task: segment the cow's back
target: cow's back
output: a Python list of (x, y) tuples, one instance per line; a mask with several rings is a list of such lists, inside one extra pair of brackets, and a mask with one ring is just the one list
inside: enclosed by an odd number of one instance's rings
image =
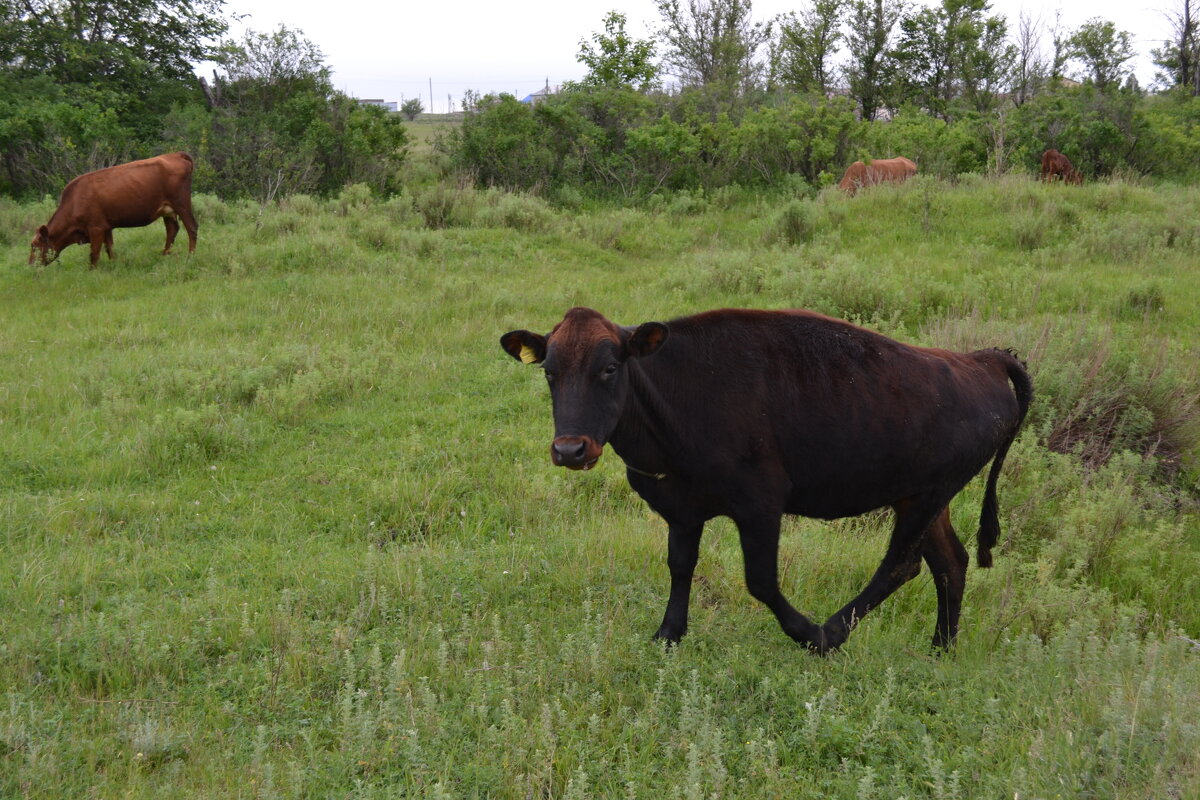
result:
[(190, 196), (193, 162), (189, 154), (178, 152), (104, 168), (75, 178), (64, 188), (56, 216), (61, 214), (86, 226), (103, 225), (110, 227), (134, 227), (148, 224), (168, 209), (173, 213), (180, 207), (190, 208)]
[(910, 346), (856, 326), (808, 311), (770, 312), (724, 310), (671, 321), (668, 340), (642, 367), (663, 394), (679, 427), (694, 439), (693, 462), (712, 472), (729, 472), (724, 481), (734, 486), (740, 474), (761, 478), (764, 470), (785, 476), (792, 489), (792, 513), (829, 518), (847, 516), (892, 503), (940, 474), (961, 471), (966, 458), (973, 473), (984, 466), (1012, 425), (990, 425), (981, 434), (976, 420), (1014, 420), (1017, 405), (1001, 361), (986, 351), (967, 354)]

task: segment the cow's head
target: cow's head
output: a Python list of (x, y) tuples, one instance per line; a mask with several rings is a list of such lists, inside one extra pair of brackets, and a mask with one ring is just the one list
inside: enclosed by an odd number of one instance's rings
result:
[(40, 255), (40, 263), (44, 266), (47, 262), (47, 253), (53, 249), (51, 243), (49, 231), (47, 225), (42, 225), (38, 229), (31, 243), (31, 250), (28, 263), (30, 265), (34, 264), (35, 258)]
[(542, 364), (551, 393), (555, 434), (550, 450), (553, 464), (574, 469), (590, 469), (599, 458), (621, 415), (628, 393), (628, 364), (631, 359), (648, 356), (656, 351), (668, 337), (668, 326), (658, 322), (647, 322), (632, 330), (619, 328), (596, 311), (579, 307), (569, 310), (547, 337), (524, 330), (511, 331), (500, 338), (501, 347), (514, 358), (528, 364)]

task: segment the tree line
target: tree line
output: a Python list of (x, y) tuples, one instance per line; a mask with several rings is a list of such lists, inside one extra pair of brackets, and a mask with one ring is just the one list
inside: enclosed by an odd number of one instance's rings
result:
[(1014, 29), (983, 0), (941, 0), (929, 6), (912, 6), (901, 0), (811, 0), (803, 10), (755, 22), (750, 0), (654, 0), (662, 24), (653, 40), (630, 37), (624, 14), (610, 12), (602, 30), (580, 44), (579, 61), (588, 69), (585, 78), (533, 107), (506, 96), (470, 97), (465, 122), (442, 146), (453, 164), (483, 184), (570, 194), (578, 190), (630, 199), (665, 189), (713, 189), (728, 185), (829, 184), (853, 159), (904, 155), (916, 160), (924, 172), (947, 175), (1033, 169), (1047, 147), (1065, 151), (1091, 178), (1123, 171), (1190, 181), (1200, 174), (1193, 154), (1200, 145), (1200, 44), (1193, 0), (1181, 0), (1178, 14), (1169, 15), (1174, 36), (1151, 54), (1159, 70), (1154, 93), (1141, 88), (1127, 66), (1134, 55), (1130, 35), (1104, 19), (1091, 19), (1070, 30), (1056, 17), (1049, 25), (1024, 14)]
[[(1153, 92), (1143, 89), (1127, 69), (1133, 52), (1130, 36), (1102, 18), (1071, 27), (1022, 15), (1013, 26), (984, 0), (930, 0), (927, 6), (900, 0), (801, 0), (801, 9), (766, 21), (754, 19), (751, 0), (652, 0), (661, 25), (651, 40), (630, 36), (624, 15), (612, 11), (578, 52), (587, 74), (541, 104), (525, 105), (508, 95), (467, 97), (464, 123), (439, 143), (447, 168), (487, 185), (633, 199), (663, 190), (829, 183), (854, 158), (902, 154), (916, 159), (925, 173), (948, 174), (1030, 168), (1047, 146), (1067, 152), (1089, 177), (1125, 171), (1188, 180), (1198, 176), (1194, 153), (1200, 151), (1200, 0), (1180, 0), (1167, 18), (1172, 35), (1151, 53), (1158, 71)], [(0, 193), (25, 197), (57, 192), (68, 179), (89, 170), (177, 148), (197, 157), (196, 190), (263, 200), (294, 192), (325, 194), (357, 182), (384, 193), (397, 191), (409, 141), (400, 116), (358, 102), (334, 89), (321, 49), (287, 26), (230, 40), (222, 0), (24, 0), (0, 5)], [(195, 64), (214, 63), (211, 76), (196, 77)]]

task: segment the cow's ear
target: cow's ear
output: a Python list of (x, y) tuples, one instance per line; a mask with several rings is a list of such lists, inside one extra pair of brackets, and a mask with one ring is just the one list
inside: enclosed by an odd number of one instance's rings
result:
[(525, 330), (516, 330), (503, 335), (500, 340), (501, 347), (515, 359), (527, 364), (538, 363), (542, 362), (546, 355), (546, 337)]
[(669, 331), (667, 325), (659, 322), (647, 322), (638, 326), (630, 336), (625, 346), (626, 351), (629, 357), (644, 357), (650, 355), (658, 350), (668, 337)]
[(38, 228), (37, 234), (40, 239), (45, 242), (49, 242), (49, 233), (47, 225), (43, 225)]

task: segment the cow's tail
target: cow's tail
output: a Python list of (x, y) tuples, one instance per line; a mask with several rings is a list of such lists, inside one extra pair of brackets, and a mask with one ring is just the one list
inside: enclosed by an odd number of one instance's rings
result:
[(977, 537), (977, 560), (979, 567), (992, 567), (991, 550), (998, 541), (1000, 532), (996, 494), (997, 480), (1010, 446), (1015, 439), (1031, 403), (1033, 394), (1032, 383), (1024, 364), (1010, 351), (995, 350), (994, 354), (1001, 358), (1014, 389), (1019, 409), (1018, 417), (1010, 435), (1000, 445), (993, 459), (987, 481), (980, 519), (980, 525)]

